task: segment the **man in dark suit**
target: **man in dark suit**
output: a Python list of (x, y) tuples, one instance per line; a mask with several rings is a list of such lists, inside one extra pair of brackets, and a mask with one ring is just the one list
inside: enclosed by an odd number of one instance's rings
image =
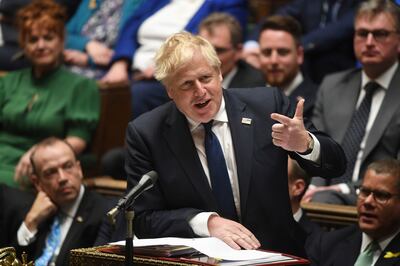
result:
[[(381, 158), (400, 158), (400, 101), (397, 101), (400, 97), (400, 70), (398, 66), (398, 53), (400, 46), (400, 24), (399, 20), (400, 14), (399, 8), (388, 0), (384, 1), (367, 1), (362, 4), (356, 15), (355, 24), (354, 49), (357, 56), (362, 65), (362, 69), (354, 69), (331, 75), (325, 78), (318, 92), (314, 111), (313, 122), (318, 129), (327, 133), (338, 142), (342, 144), (348, 160), (346, 175), (330, 180), (314, 180), (308, 191), (304, 197), (308, 200), (330, 203), (355, 205), (356, 201), (355, 188), (360, 182), (368, 164)], [(353, 121), (357, 115), (359, 108), (367, 97), (366, 89), (371, 82), (375, 82), (378, 86), (373, 93), (369, 112), (366, 116), (367, 120), (363, 128), (365, 133), (359, 143), (349, 145), (349, 141), (354, 136), (352, 128), (356, 125)]]
[[(314, 242), (312, 252), (310, 257), (313, 265), (323, 266), (327, 265), (331, 266), (370, 265), (380, 266), (389, 265), (400, 265), (400, 161), (393, 159), (385, 159), (373, 163), (369, 165), (364, 177), (362, 185), (358, 191), (357, 211), (359, 216), (358, 221), (358, 226), (354, 225), (346, 228), (330, 232), (325, 235), (321, 235), (319, 239)], [(368, 256), (366, 249), (370, 249), (371, 256)], [(363, 259), (364, 264), (360, 263)]]
[(277, 16), (270, 16), (262, 25), (259, 38), (260, 54), (260, 68), (263, 72), (268, 85), (280, 88), (289, 97), (291, 104), (296, 105), (299, 98), (305, 98), (304, 112), (304, 116), (311, 117), (313, 109), (317, 87), (307, 76), (303, 76), (300, 68), (304, 60), (304, 50), (300, 43), (301, 33), (302, 32), (300, 24), (294, 19), (288, 16)]
[(265, 81), (262, 73), (246, 62), (240, 59), (243, 45), (242, 28), (237, 19), (228, 13), (213, 13), (200, 22), (198, 34), (208, 40), (214, 47), (221, 62), (221, 72), (223, 79), (222, 85), (224, 89), (233, 88), (248, 88), (265, 86)]
[(37, 144), (31, 156), (31, 160), (34, 173), (31, 175), (31, 179), (38, 192), (18, 231), (16, 240), (19, 252), (24, 251), (35, 258), (35, 265), (69, 265), (69, 251), (74, 248), (91, 247), (95, 241), (102, 218), (110, 206), (105, 198), (84, 188), (82, 184), (82, 172), (79, 161), (77, 161), (73, 149), (65, 142), (56, 138), (48, 138)]
[(295, 160), (289, 158), (288, 163), (288, 179), (289, 195), (291, 206), (292, 211), (295, 221), (299, 223), (301, 227), (306, 233), (307, 237), (305, 247), (307, 254), (309, 254), (310, 244), (322, 231), (319, 225), (308, 219), (307, 215), (301, 207), (301, 201), (303, 196), (306, 191), (308, 186), (310, 183), (311, 178), (298, 164)]
[[(300, 22), (303, 32), (301, 42), (304, 48), (305, 56), (305, 63), (303, 66), (304, 73), (308, 75), (313, 81), (319, 84), (325, 75), (353, 67), (356, 63), (354, 52), (352, 48), (353, 26), (354, 14), (357, 7), (363, 0), (293, 0), (276, 11), (275, 15), (280, 15), (291, 16)], [(246, 58), (253, 58), (257, 65), (254, 55), (258, 52), (256, 41), (248, 41), (245, 45), (245, 52)], [(255, 33), (253, 39), (257, 39), (257, 33)]]
[(345, 164), (340, 146), (327, 136), (317, 131), (310, 125), (305, 128), (302, 115), (304, 100), (299, 101), (294, 116), (288, 100), (279, 89), (265, 88), (223, 90), (221, 84), (220, 62), (211, 44), (201, 37), (185, 33), (178, 33), (170, 37), (161, 47), (156, 56), (156, 76), (165, 86), (172, 101), (134, 120), (128, 125), (126, 170), (128, 175), (128, 189), (136, 184), (144, 173), (154, 169), (160, 175), (156, 184), (135, 201), (135, 232), (138, 238), (175, 236), (180, 237), (212, 236), (221, 239), (233, 248), (255, 249), (260, 247), (304, 256), (304, 236), (292, 216), (288, 194), (287, 171), (287, 155), (295, 158), (304, 169), (311, 173), (330, 177), (340, 175)]

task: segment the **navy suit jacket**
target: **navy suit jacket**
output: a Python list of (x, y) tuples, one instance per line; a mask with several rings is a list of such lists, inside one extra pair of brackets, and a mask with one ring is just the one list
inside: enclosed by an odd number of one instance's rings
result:
[(303, 29), (302, 44), (305, 50), (305, 61), (303, 69), (315, 82), (319, 83), (326, 74), (354, 67), (356, 61), (353, 50), (354, 18), (356, 7), (365, 0), (342, 0), (340, 6), (337, 16), (337, 20), (333, 21), (328, 20), (325, 27), (320, 27), (321, 19), (324, 17), (322, 5), (327, 0), (294, 0), (289, 3), (277, 11), (277, 14), (284, 15), (290, 15), (299, 21)]
[(266, 83), (263, 74), (260, 70), (256, 69), (249, 64), (242, 60), (237, 61), (237, 71), (236, 73), (229, 84), (229, 88), (248, 88), (261, 87), (265, 86)]
[[(126, 60), (130, 62), (135, 52), (140, 46), (138, 38), (138, 31), (143, 22), (171, 2), (171, 0), (146, 0), (141, 3), (132, 15), (132, 16), (127, 19), (119, 35), (118, 40), (115, 46), (115, 53), (112, 61), (116, 61), (122, 59)], [(247, 24), (247, 1), (243, 0), (206, 0), (193, 16), (183, 30), (197, 34), (198, 26), (203, 19), (213, 12), (226, 12), (237, 18), (244, 30)]]
[[(56, 265), (69, 265), (69, 251), (72, 249), (88, 247), (92, 247), (96, 239), (102, 220), (106, 213), (111, 207), (110, 202), (102, 196), (86, 188), (84, 195), (70, 228), (63, 243), (56, 261)], [(22, 251), (26, 251), (30, 258), (28, 259), (32, 259), (32, 255), (36, 259), (41, 255), (45, 245), (46, 238), (51, 226), (53, 219), (50, 219), (39, 226), (36, 241), (27, 246), (20, 246), (16, 245), (18, 253), (22, 253)], [(14, 243), (18, 243), (16, 239)]]
[(304, 98), (305, 100), (304, 106), (303, 115), (309, 119), (311, 119), (313, 112), (314, 104), (316, 97), (318, 86), (310, 79), (306, 77), (305, 76), (303, 81), (289, 96), (290, 101), (293, 106), (296, 106), (299, 97)]
[[(318, 240), (314, 242), (310, 259), (312, 263), (311, 265), (326, 266), (353, 266), (360, 252), (362, 239), (362, 233), (356, 225), (353, 225), (345, 228), (330, 232), (320, 236)], [(400, 234), (397, 234), (381, 254), (374, 266), (379, 266), (400, 265), (400, 257), (394, 258), (383, 258), (388, 251), (395, 253), (400, 252)]]
[[(139, 238), (172, 236), (181, 237), (196, 237), (188, 222), (192, 217), (201, 212), (210, 211), (218, 212), (217, 204), (198, 156), (185, 116), (178, 110), (173, 102), (169, 102), (141, 116), (128, 124), (127, 139), (128, 152), (126, 163), (129, 189), (138, 182), (141, 176), (151, 170), (158, 172), (159, 178), (154, 186), (135, 201), (135, 233)], [(287, 170), (287, 151), (274, 145), (271, 138), (271, 127), (275, 123), (269, 116), (274, 112), (292, 116), (289, 101), (278, 88), (264, 88), (232, 89), (223, 91), (237, 167), (240, 195), (241, 223), (252, 232), (260, 240), (262, 248), (295, 254), (304, 256), (304, 233), (293, 219), (288, 195)], [(345, 166), (344, 155), (340, 146), (327, 136), (309, 125), (309, 130), (315, 134), (321, 144), (321, 165), (303, 159), (295, 153), (289, 153), (308, 173), (331, 177), (342, 174)], [(250, 124), (242, 123), (242, 118), (252, 119)]]

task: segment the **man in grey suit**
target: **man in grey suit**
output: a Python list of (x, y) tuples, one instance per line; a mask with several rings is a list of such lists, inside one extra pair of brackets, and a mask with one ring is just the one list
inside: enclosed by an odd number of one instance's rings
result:
[[(400, 71), (398, 67), (398, 54), (400, 47), (400, 38), (399, 34), (400, 26), (400, 10), (390, 1), (377, 1), (371, 0), (361, 4), (356, 14), (355, 23), (354, 48), (356, 56), (362, 65), (362, 69), (354, 69), (327, 76), (324, 80), (318, 92), (314, 112), (313, 121), (316, 127), (332, 136), (335, 140), (342, 144), (348, 160), (347, 171), (348, 175), (333, 179), (328, 182), (322, 181), (318, 187), (310, 186), (304, 200), (341, 204), (349, 204), (354, 205), (356, 201), (355, 186), (359, 184), (367, 165), (373, 161), (384, 158), (399, 158), (400, 152)], [(365, 89), (371, 81), (379, 85), (372, 95), (371, 106), (364, 127), (365, 132), (353, 150), (348, 144), (354, 134), (350, 128), (354, 128), (357, 114), (367, 94)], [(354, 160), (349, 159), (353, 156)]]

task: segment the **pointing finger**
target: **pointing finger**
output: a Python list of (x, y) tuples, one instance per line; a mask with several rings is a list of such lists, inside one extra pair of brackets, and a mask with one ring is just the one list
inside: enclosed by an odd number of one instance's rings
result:
[(305, 100), (304, 99), (300, 99), (297, 104), (295, 113), (294, 118), (298, 118), (303, 119), (303, 114), (304, 104)]
[(279, 122), (284, 125), (286, 126), (290, 124), (291, 118), (285, 116), (277, 113), (272, 113), (271, 115), (271, 119), (272, 119)]

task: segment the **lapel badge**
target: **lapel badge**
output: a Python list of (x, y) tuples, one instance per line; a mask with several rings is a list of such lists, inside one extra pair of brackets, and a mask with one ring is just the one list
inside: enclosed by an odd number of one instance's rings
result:
[(243, 117), (241, 121), (242, 124), (251, 125), (252, 119), (251, 118), (247, 118)]
[(83, 220), (82, 216), (77, 216), (76, 218), (77, 222), (82, 223), (83, 221)]

